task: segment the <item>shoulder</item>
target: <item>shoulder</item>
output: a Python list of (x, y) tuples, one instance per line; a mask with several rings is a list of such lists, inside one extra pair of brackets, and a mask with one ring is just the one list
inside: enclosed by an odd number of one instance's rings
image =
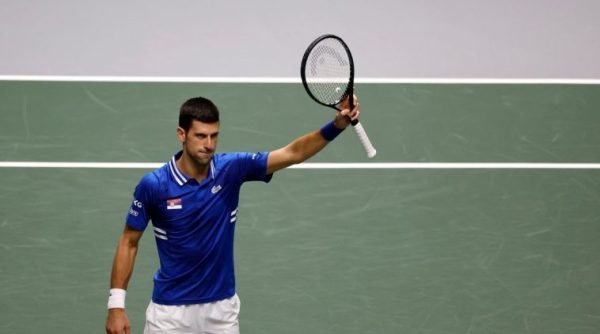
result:
[(269, 152), (232, 152), (230, 153), (219, 154), (215, 159), (215, 169), (217, 174), (233, 175), (233, 177), (243, 182), (247, 181), (262, 180), (267, 182), (270, 180), (270, 176), (266, 175)]
[(168, 174), (168, 169), (166, 165), (153, 171), (147, 173), (142, 176), (137, 186), (141, 188), (148, 191), (157, 191), (160, 189), (162, 184), (164, 184), (168, 177), (167, 172)]
[(215, 163), (224, 163), (222, 164), (230, 163), (238, 161), (259, 160), (266, 158), (270, 152), (229, 152), (225, 153), (216, 154), (213, 158), (215, 159)]
[(224, 153), (219, 153), (214, 155), (213, 158), (215, 163), (229, 163), (241, 158), (240, 157), (245, 153), (243, 152), (228, 152)]
[(254, 166), (266, 166), (267, 159), (270, 152), (230, 152), (226, 153), (223, 153), (213, 156), (215, 168), (218, 170), (225, 170), (235, 165), (236, 169), (242, 169), (251, 168)]
[(159, 168), (157, 169), (147, 173), (143, 175), (140, 181), (141, 182), (151, 185), (156, 185), (160, 183), (165, 177), (168, 171), (166, 165)]
[(223, 167), (226, 167), (236, 163), (244, 159), (244, 154), (246, 153), (240, 152), (226, 152), (228, 153), (223, 153), (215, 154), (213, 157), (213, 162), (214, 164), (217, 169), (223, 169)]

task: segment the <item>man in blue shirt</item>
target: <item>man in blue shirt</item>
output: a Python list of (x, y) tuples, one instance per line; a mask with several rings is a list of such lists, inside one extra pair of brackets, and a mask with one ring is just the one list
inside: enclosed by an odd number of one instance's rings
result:
[(183, 149), (177, 153), (164, 166), (144, 176), (136, 186), (124, 229), (119, 241), (113, 263), (106, 332), (110, 334), (130, 333), (130, 324), (125, 311), (125, 294), (133, 269), (139, 241), (150, 220), (157, 244), (160, 266), (155, 275), (152, 299), (146, 313), (145, 333), (216, 333), (239, 334), (239, 300), (235, 287), (233, 244), (241, 185), (247, 181), (269, 182), (274, 172), (306, 160), (321, 150), (359, 116), (358, 101), (353, 110), (349, 110), (347, 100), (342, 103), (342, 111), (336, 113), (334, 120), (321, 128), (299, 137), (284, 147), (270, 152), (248, 153), (216, 153), (220, 125), (218, 108), (209, 100), (198, 96), (181, 105), (177, 135)]

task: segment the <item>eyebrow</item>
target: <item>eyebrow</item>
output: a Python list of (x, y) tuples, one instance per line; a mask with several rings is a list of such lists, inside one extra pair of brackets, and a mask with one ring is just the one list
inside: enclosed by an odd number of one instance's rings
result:
[(199, 135), (214, 136), (219, 134), (219, 131), (214, 132), (212, 133), (208, 133), (200, 131), (196, 132), (193, 132), (194, 135)]

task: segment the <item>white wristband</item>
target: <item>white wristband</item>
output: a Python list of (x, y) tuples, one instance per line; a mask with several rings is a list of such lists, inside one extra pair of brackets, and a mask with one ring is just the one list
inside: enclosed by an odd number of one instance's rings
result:
[(126, 290), (122, 289), (114, 288), (116, 289), (110, 289), (110, 292), (108, 302), (108, 309), (119, 308), (125, 308), (125, 304)]

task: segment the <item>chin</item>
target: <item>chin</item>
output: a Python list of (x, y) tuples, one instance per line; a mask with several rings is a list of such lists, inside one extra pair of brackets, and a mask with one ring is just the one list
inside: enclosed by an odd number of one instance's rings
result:
[(212, 157), (212, 154), (203, 154), (196, 156), (197, 163), (198, 162), (203, 164), (207, 164), (211, 161)]

